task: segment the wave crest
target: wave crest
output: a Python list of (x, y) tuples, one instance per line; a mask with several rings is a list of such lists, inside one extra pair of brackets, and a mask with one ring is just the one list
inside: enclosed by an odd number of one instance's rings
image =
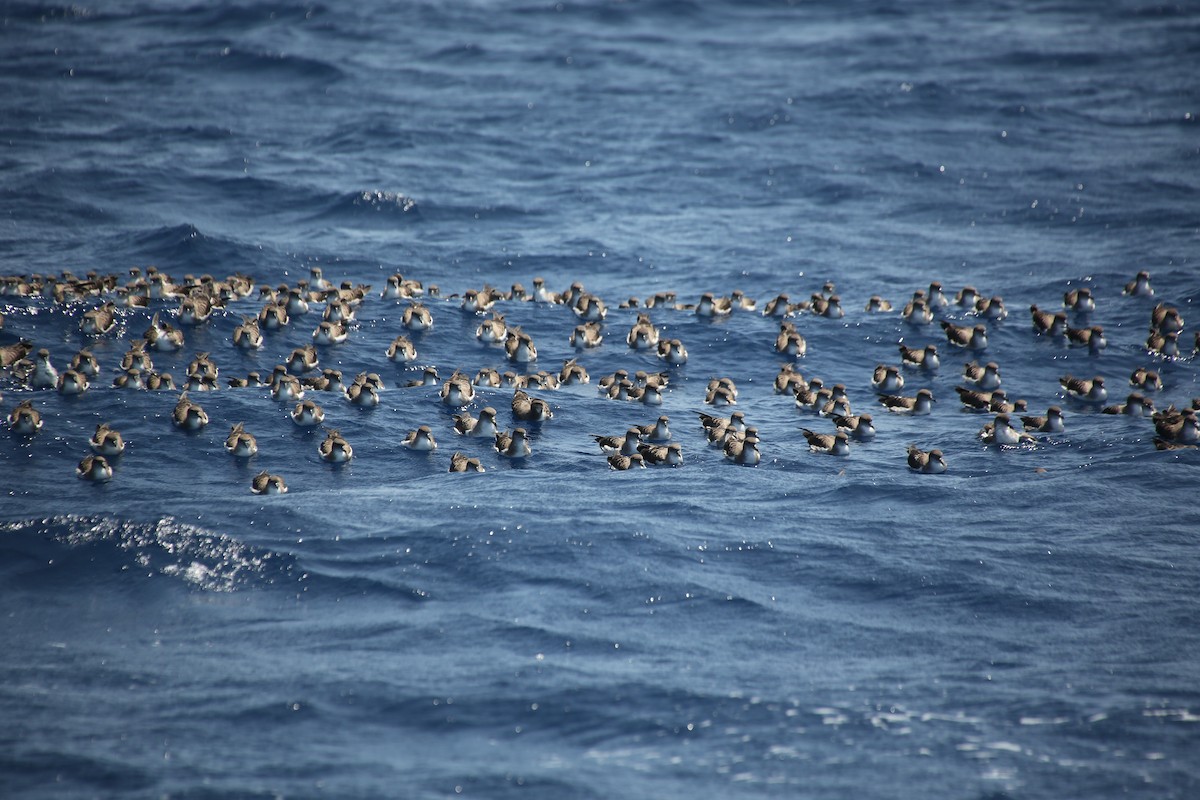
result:
[(102, 565), (107, 562), (120, 571), (132, 568), (176, 579), (203, 591), (228, 592), (253, 583), (268, 582), (291, 571), (292, 564), (282, 562), (276, 553), (258, 550), (238, 541), (198, 526), (180, 522), (170, 517), (147, 523), (96, 516), (64, 515), (43, 519), (0, 523), (0, 534), (6, 538), (6, 550), (25, 535), (38, 535), (39, 539), (68, 550), (90, 549), (94, 551), (91, 563)]

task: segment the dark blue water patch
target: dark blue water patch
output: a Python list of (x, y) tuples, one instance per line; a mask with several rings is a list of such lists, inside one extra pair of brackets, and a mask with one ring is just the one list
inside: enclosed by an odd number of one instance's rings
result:
[(231, 591), (280, 579), (293, 569), (289, 558), (267, 551), (261, 551), (216, 533), (167, 519), (147, 524), (97, 517), (67, 516), (0, 524), (13, 574), (11, 578), (29, 589), (49, 581), (75, 586), (79, 581), (124, 582), (159, 576), (205, 591)]
[(11, 777), (6, 779), (7, 791), (24, 796), (34, 796), (52, 785), (62, 797), (93, 796), (97, 793), (126, 795), (131, 793), (150, 791), (156, 780), (152, 773), (134, 763), (125, 762), (112, 758), (94, 757), (62, 750), (42, 750), (20, 744), (0, 758), (0, 770)]
[(97, 12), (92, 9), (75, 5), (64, 5), (35, 2), (26, 2), (22, 0), (15, 0), (5, 5), (4, 16), (10, 19), (27, 22), (50, 23), (80, 21), (94, 18)]
[(386, 115), (377, 112), (365, 117), (331, 120), (337, 124), (330, 129), (319, 133), (311, 141), (311, 145), (317, 149), (330, 152), (342, 152), (365, 148), (383, 148), (393, 152), (407, 150), (418, 146), (418, 142), (428, 139), (424, 136), (419, 137), (396, 120)]
[(66, 187), (52, 174), (43, 174), (21, 186), (9, 186), (0, 191), (6, 210), (5, 216), (10, 220), (27, 224), (48, 225), (77, 224), (81, 221), (94, 225), (105, 225), (114, 221), (115, 217), (110, 210), (95, 202), (96, 198), (86, 198), (73, 191), (65, 191)]
[(250, 270), (256, 262), (256, 248), (227, 238), (206, 234), (194, 225), (186, 224), (146, 229), (132, 235), (125, 233), (115, 234), (124, 249), (146, 263), (170, 265), (171, 271), (188, 272), (197, 271), (203, 273), (208, 272), (214, 264), (222, 264), (227, 270)]
[(217, 70), (253, 76), (255, 80), (287, 80), (310, 81), (325, 84), (329, 84), (345, 78), (345, 73), (336, 65), (317, 58), (270, 51), (247, 51), (226, 47), (217, 59), (206, 63)]

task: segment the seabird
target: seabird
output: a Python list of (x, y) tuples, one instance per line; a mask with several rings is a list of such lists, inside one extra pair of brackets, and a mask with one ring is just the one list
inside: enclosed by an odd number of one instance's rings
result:
[(1043, 311), (1035, 304), (1030, 306), (1033, 328), (1038, 335), (1061, 336), (1066, 333), (1067, 325), (1067, 316), (1065, 312), (1053, 312)]
[(89, 382), (87, 376), (80, 372), (73, 369), (68, 369), (61, 374), (58, 381), (57, 389), (60, 394), (70, 396), (83, 394), (89, 387)]
[(1022, 416), (1021, 419), (1024, 429), (1029, 432), (1052, 433), (1063, 433), (1066, 429), (1062, 409), (1058, 406), (1049, 406), (1046, 416)]
[(941, 326), (945, 333), (948, 341), (952, 346), (977, 350), (987, 350), (987, 334), (986, 327), (982, 325), (968, 326), (958, 326), (948, 321), (942, 321)]
[(1150, 284), (1150, 275), (1148, 271), (1142, 270), (1137, 273), (1133, 281), (1126, 284), (1123, 290), (1123, 294), (1129, 296), (1154, 296), (1154, 290)]
[(659, 329), (654, 326), (648, 314), (639, 313), (637, 318), (626, 337), (628, 346), (635, 350), (645, 350), (658, 348), (660, 339)]
[(346, 399), (353, 405), (365, 408), (373, 408), (379, 404), (379, 397), (378, 392), (374, 385), (366, 382), (360, 382), (356, 381), (346, 388), (345, 395)]
[(850, 451), (848, 437), (846, 433), (839, 431), (835, 434), (819, 433), (803, 428), (802, 433), (807, 441), (812, 452), (838, 456), (847, 456)]
[(877, 393), (891, 394), (897, 392), (904, 387), (904, 379), (900, 372), (898, 367), (892, 365), (878, 364), (874, 370), (871, 382), (873, 388)]
[(21, 403), (10, 412), (8, 419), (10, 429), (14, 434), (23, 435), (30, 435), (40, 430), (43, 426), (43, 420), (39, 411), (33, 407), (32, 401), (26, 400)]
[(503, 315), (493, 312), (491, 317), (484, 319), (476, 329), (476, 338), (486, 344), (498, 344), (504, 342), (507, 337), (507, 325)]
[(910, 469), (925, 474), (940, 474), (946, 472), (947, 466), (942, 451), (938, 449), (933, 449), (929, 451), (922, 451), (914, 445), (910, 445), (907, 452), (907, 462)]
[(511, 403), (513, 417), (518, 420), (541, 422), (552, 418), (553, 414), (548, 403), (540, 398), (534, 398), (521, 390), (515, 390)]
[(930, 371), (936, 371), (940, 365), (940, 360), (935, 344), (930, 344), (922, 348), (910, 348), (902, 343), (898, 345), (902, 363), (905, 366), (920, 368)]
[(756, 428), (748, 427), (744, 433), (725, 437), (723, 448), (725, 457), (738, 464), (754, 466), (760, 462), (761, 456), (758, 447), (759, 441)]
[(321, 321), (313, 334), (313, 341), (315, 345), (327, 346), (341, 344), (347, 340), (349, 332), (345, 322), (339, 321)]
[(208, 415), (201, 406), (188, 400), (186, 391), (181, 394), (173, 413), (173, 421), (176, 426), (187, 431), (197, 431), (209, 423)]
[(627, 456), (637, 452), (641, 431), (636, 427), (631, 427), (625, 435), (608, 436), (592, 434), (591, 436), (597, 443), (602, 451), (610, 453), (617, 452)]
[(1104, 380), (1102, 376), (1097, 376), (1090, 380), (1075, 377), (1067, 373), (1059, 379), (1059, 383), (1069, 397), (1083, 402), (1099, 404), (1104, 402), (1107, 398), (1107, 392), (1104, 386)]
[(978, 298), (975, 305), (975, 311), (976, 315), (988, 320), (1001, 321), (1007, 317), (1007, 311), (1004, 305), (1002, 298), (998, 296), (994, 296), (990, 298)]
[(981, 365), (976, 361), (971, 361), (964, 365), (963, 376), (964, 380), (972, 384), (979, 390), (990, 391), (999, 388), (1001, 384), (1001, 380), (999, 372), (999, 365), (995, 362), (991, 362)]
[(285, 304), (272, 302), (266, 304), (260, 311), (258, 315), (258, 320), (262, 329), (272, 331), (281, 329), (290, 323), (290, 319)]
[(617, 471), (624, 471), (634, 468), (645, 468), (645, 461), (641, 453), (635, 453), (631, 455), (625, 455), (618, 453), (612, 453), (607, 459), (611, 469)]
[(730, 314), (732, 309), (732, 303), (729, 297), (723, 297), (717, 298), (710, 292), (706, 292), (700, 298), (695, 307), (695, 315), (703, 317), (712, 317), (725, 316)]
[(906, 322), (913, 325), (923, 325), (930, 324), (934, 318), (934, 314), (926, 299), (922, 296), (915, 296), (908, 301), (902, 309), (901, 314), (902, 319)]
[(441, 402), (446, 405), (458, 408), (464, 407), (474, 401), (475, 395), (474, 387), (468, 378), (457, 370), (442, 384), (440, 391)]
[(429, 425), (421, 425), (415, 430), (410, 431), (401, 444), (410, 450), (426, 452), (431, 452), (437, 449), (437, 444)]
[(638, 446), (638, 453), (642, 456), (644, 463), (656, 466), (667, 466), (676, 467), (683, 466), (682, 448), (679, 443), (673, 443), (666, 445), (659, 445), (643, 443)]
[(111, 480), (113, 473), (112, 467), (103, 455), (93, 454), (83, 458), (77, 466), (76, 473), (79, 478), (95, 482), (105, 482)]
[(318, 448), (319, 455), (324, 460), (331, 463), (343, 463), (349, 461), (353, 456), (353, 447), (341, 436), (339, 431), (335, 429), (328, 429), (326, 438), (321, 443)]
[(985, 424), (979, 434), (982, 441), (987, 444), (993, 444), (1001, 446), (1015, 446), (1025, 442), (1034, 441), (1034, 437), (1030, 434), (1011, 425), (1010, 417), (1007, 413), (996, 414), (993, 422)]
[(802, 357), (806, 354), (807, 344), (804, 338), (790, 321), (784, 320), (780, 325), (775, 344), (775, 351), (796, 358)]
[(1164, 303), (1160, 303), (1152, 310), (1150, 327), (1165, 334), (1173, 332), (1177, 333), (1183, 330), (1184, 322), (1178, 309)]
[(317, 349), (310, 344), (293, 350), (286, 361), (287, 371), (293, 374), (301, 374), (316, 369), (319, 365), (319, 358)]
[(924, 388), (919, 390), (915, 396), (880, 395), (878, 401), (890, 412), (905, 415), (929, 415), (932, 410), (932, 405), (935, 401), (931, 390)]
[(278, 379), (272, 388), (272, 396), (276, 401), (285, 402), (297, 401), (303, 398), (305, 393), (301, 383), (295, 376), (285, 374)]
[(1103, 327), (1098, 324), (1083, 328), (1066, 328), (1066, 337), (1069, 345), (1077, 347), (1088, 347), (1092, 353), (1097, 353), (1105, 348), (1107, 343), (1104, 337)]
[(468, 436), (479, 436), (494, 437), (498, 430), (496, 423), (496, 409), (489, 406), (481, 410), (478, 418), (473, 417), (467, 412), (454, 416), (454, 428), (457, 434)]
[(537, 350), (532, 338), (518, 327), (508, 327), (507, 336), (505, 343), (505, 351), (509, 360), (519, 364), (528, 363), (537, 360)]
[(832, 420), (838, 430), (859, 441), (868, 441), (874, 438), (876, 433), (873, 423), (873, 417), (869, 414), (833, 416)]
[(558, 377), (559, 383), (563, 385), (575, 385), (586, 384), (590, 382), (590, 377), (587, 371), (582, 365), (578, 364), (576, 358), (565, 360)]
[(102, 335), (111, 331), (115, 326), (115, 304), (109, 301), (102, 306), (84, 313), (80, 323), (80, 330), (87, 335)]
[(872, 295), (865, 306), (864, 311), (871, 313), (883, 313), (892, 311), (893, 307), (892, 303), (878, 295)]
[(1164, 332), (1155, 329), (1151, 329), (1146, 342), (1146, 347), (1148, 354), (1170, 360), (1177, 359), (1180, 355), (1178, 340), (1179, 333), (1174, 331)]
[(1158, 372), (1147, 369), (1143, 367), (1137, 367), (1132, 374), (1129, 381), (1130, 385), (1144, 390), (1161, 391), (1163, 387), (1162, 381)]
[(261, 348), (263, 339), (257, 318), (253, 317), (244, 317), (242, 324), (236, 327), (232, 335), (232, 341), (235, 347), (242, 350), (257, 350)]
[(450, 466), (448, 471), (452, 473), (479, 472), (485, 472), (485, 469), (478, 458), (469, 458), (461, 452), (456, 451), (451, 455)]
[(125, 442), (121, 434), (106, 423), (102, 423), (97, 426), (94, 434), (89, 441), (89, 445), (96, 454), (107, 456), (117, 456), (123, 453), (125, 449)]
[(743, 411), (734, 411), (728, 419), (711, 415), (698, 411), (699, 418), (709, 442), (715, 444), (723, 444), (730, 433), (740, 433), (746, 430)]
[(965, 286), (957, 292), (954, 301), (957, 306), (974, 309), (980, 296), (976, 289), (971, 286)]
[(386, 351), (386, 355), (389, 360), (396, 363), (407, 363), (416, 359), (417, 355), (414, 345), (406, 336), (399, 335), (392, 342)]
[(590, 348), (599, 347), (603, 340), (602, 326), (598, 323), (592, 322), (575, 326), (569, 339), (569, 344), (576, 349)]
[(1080, 287), (1080, 288), (1066, 291), (1064, 294), (1063, 304), (1065, 308), (1071, 309), (1079, 313), (1089, 313), (1095, 310), (1095, 302), (1091, 290), (1087, 287)]
[(256, 455), (258, 451), (256, 437), (244, 431), (244, 423), (239, 422), (231, 427), (230, 433), (224, 443), (224, 447), (227, 453), (240, 458), (246, 458)]
[(1153, 401), (1136, 392), (1129, 394), (1125, 403), (1104, 407), (1101, 413), (1113, 415), (1123, 415), (1141, 417), (1153, 416), (1154, 410)]
[(325, 418), (325, 413), (321, 406), (310, 400), (306, 400), (297, 404), (289, 415), (296, 426), (305, 427), (313, 427), (322, 424)]
[(59, 373), (50, 361), (50, 350), (41, 347), (37, 352), (32, 373), (28, 380), (29, 387), (33, 389), (52, 389), (58, 387)]
[(661, 415), (655, 422), (645, 425), (639, 426), (635, 426), (642, 438), (652, 442), (663, 442), (671, 439), (671, 433), (669, 429), (669, 418), (665, 415)]
[(423, 304), (419, 302), (414, 302), (404, 309), (401, 322), (405, 328), (416, 331), (424, 331), (432, 329), (433, 321), (432, 315), (428, 308)]
[(529, 456), (531, 452), (526, 430), (522, 428), (516, 428), (511, 434), (506, 431), (498, 431), (495, 435), (494, 448), (500, 455), (511, 458), (523, 458)]

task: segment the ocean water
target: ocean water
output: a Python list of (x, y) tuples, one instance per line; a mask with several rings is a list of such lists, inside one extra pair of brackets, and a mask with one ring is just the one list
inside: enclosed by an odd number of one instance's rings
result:
[[(269, 369), (310, 338), (320, 310), (299, 317), (250, 355), (229, 344), (234, 327), (263, 305), (255, 296), (231, 303), (154, 364), (179, 379), (196, 352), (212, 353), (224, 388), (195, 394), (213, 422), (192, 435), (170, 425), (177, 393), (109, 389), (123, 352), (172, 301), (120, 311), (116, 332), (86, 337), (78, 321), (100, 298), (62, 306), (45, 297), (0, 296), (0, 345), (30, 338), (62, 368), (86, 344), (103, 373), (80, 398), (27, 389), (0, 370), (0, 413), (30, 399), (46, 422), (32, 438), (0, 429), (0, 787), (3, 797), (1188, 798), (1200, 795), (1200, 516), (1194, 503), (1200, 452), (1155, 450), (1151, 420), (1108, 415), (1062, 396), (1060, 375), (1106, 376), (1111, 404), (1123, 401), (1136, 366), (1162, 372), (1156, 407), (1187, 406), (1200, 390), (1191, 348), (1200, 291), (1200, 104), (1193, 66), (1200, 51), (1200, 10), (1189, 4), (1050, 2), (553, 2), (364, 3), (357, 4), (112, 2), (92, 5), (0, 4), (0, 275), (119, 273), (152, 265), (172, 276), (245, 273), (259, 285), (293, 284), (318, 266), (331, 281), (373, 285), (346, 344), (320, 348), (322, 366), (379, 373), (387, 386), (371, 411), (310, 391), (356, 450), (350, 464), (332, 468), (316, 455), (322, 432), (298, 430), (266, 389), (224, 389), (225, 378)], [(578, 352), (567, 341), (577, 319), (565, 306), (502, 301), (497, 308), (536, 340), (541, 370), (578, 355), (593, 383), (531, 393), (550, 402), (555, 417), (531, 428), (532, 457), (509, 462), (480, 440), (457, 438), (436, 387), (403, 388), (425, 368), (522, 370), (473, 336), (481, 317), (460, 307), (462, 292), (539, 277), (557, 292), (577, 281), (609, 303), (603, 346)], [(617, 304), (671, 290), (689, 304), (706, 292), (803, 300), (833, 281), (846, 317), (795, 316), (809, 347), (796, 369), (846, 387), (854, 411), (874, 414), (879, 435), (842, 458), (810, 452), (801, 428), (832, 433), (832, 424), (773, 391), (778, 320), (743, 311), (716, 320), (658, 306), (653, 323), (690, 350), (657, 407), (602, 398), (595, 381), (614, 370), (664, 370), (657, 358), (623, 343), (637, 312)], [(954, 392), (965, 360), (998, 361), (1009, 397), (1065, 408), (1066, 431), (1014, 449), (985, 446), (977, 433), (992, 416), (963, 410)], [(873, 293), (900, 305), (933, 280), (1004, 297), (1009, 319), (989, 323), (986, 353), (956, 352), (938, 329), (862, 310)], [(888, 415), (869, 384), (876, 363), (898, 363), (897, 343), (940, 345), (939, 372), (906, 371), (905, 393), (931, 387), (937, 401), (929, 417)], [(590, 435), (619, 433), (667, 413), (684, 466), (614, 472)], [(1028, 305), (1057, 310), (1068, 289), (1091, 288), (1097, 309), (1071, 324), (1102, 323), (1109, 345), (1099, 355), (1033, 334)], [(379, 297), (394, 272), (442, 288), (410, 366), (384, 357), (407, 303)], [(762, 464), (742, 468), (706, 442), (695, 413), (735, 410), (760, 430)], [(82, 482), (73, 474), (99, 421), (118, 427), (130, 443), (108, 484)], [(1150, 310), (1160, 301), (1179, 307), (1186, 324), (1177, 361), (1146, 353)], [(908, 444), (945, 451), (948, 473), (922, 476), (905, 467)], [(259, 455), (235, 460), (221, 446), (236, 421), (258, 436)], [(286, 477), (289, 494), (251, 495), (250, 478), (264, 468)], [(736, 380), (736, 407), (705, 406), (709, 378)], [(511, 388), (481, 389), (472, 411), (492, 404), (509, 428)], [(413, 454), (399, 441), (421, 423), (432, 426), (439, 450)], [(1141, 269), (1151, 271), (1156, 297), (1123, 297), (1121, 288)], [(485, 474), (448, 474), (454, 449), (481, 459)], [(953, 306), (939, 316), (972, 325), (978, 318)]]

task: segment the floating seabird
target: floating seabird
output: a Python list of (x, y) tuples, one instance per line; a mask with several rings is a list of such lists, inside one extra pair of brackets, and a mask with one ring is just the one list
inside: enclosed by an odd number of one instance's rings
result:
[(946, 472), (947, 466), (942, 452), (939, 448), (928, 451), (922, 451), (914, 445), (910, 445), (907, 452), (907, 462), (910, 469), (925, 474), (940, 474)]
[(121, 455), (125, 449), (125, 442), (121, 434), (106, 423), (100, 423), (89, 441), (89, 445), (95, 453), (109, 457)]
[(612, 453), (607, 459), (611, 469), (617, 471), (625, 471), (634, 468), (645, 468), (645, 461), (641, 453), (635, 453), (631, 455), (625, 455), (618, 453)]
[(1123, 415), (1139, 417), (1151, 417), (1155, 411), (1153, 401), (1139, 393), (1134, 392), (1129, 394), (1124, 403), (1104, 407), (1101, 413), (1113, 415)]
[(984, 325), (966, 326), (958, 326), (946, 321), (942, 321), (941, 326), (945, 333), (948, 341), (953, 346), (975, 350), (987, 350), (987, 331)]
[(1125, 285), (1123, 291), (1123, 295), (1134, 296), (1154, 296), (1154, 290), (1150, 284), (1150, 272), (1143, 270), (1138, 272), (1133, 280)]
[(1062, 409), (1058, 406), (1049, 406), (1046, 416), (1022, 416), (1021, 419), (1024, 429), (1029, 432), (1050, 433), (1063, 433), (1066, 429)]
[(197, 431), (209, 423), (208, 415), (201, 406), (188, 400), (186, 391), (181, 394), (173, 412), (173, 423), (184, 431)]
[(805, 428), (802, 432), (812, 452), (838, 456), (845, 456), (850, 454), (849, 440), (846, 433), (840, 431), (834, 434), (818, 433)]
[(325, 418), (325, 412), (318, 404), (310, 400), (306, 400), (297, 404), (290, 413), (290, 417), (295, 425), (302, 427), (314, 427), (323, 423)]
[(353, 456), (353, 448), (340, 434), (337, 429), (329, 429), (325, 439), (320, 443), (318, 450), (320, 457), (324, 460), (331, 463), (343, 463), (349, 461)]
[(996, 414), (993, 422), (985, 424), (979, 434), (982, 441), (987, 444), (993, 444), (1001, 446), (1015, 446), (1025, 442), (1031, 442), (1035, 439), (1023, 430), (1019, 430), (1011, 425), (1011, 419), (1007, 413)]
[(437, 444), (429, 425), (421, 425), (417, 429), (410, 431), (401, 444), (410, 450), (426, 452), (431, 452), (437, 450)]
[(929, 415), (932, 410), (932, 405), (935, 401), (930, 389), (920, 389), (915, 396), (880, 395), (879, 402), (890, 412), (905, 415)]
[(898, 345), (902, 363), (905, 366), (920, 368), (929, 371), (936, 371), (941, 364), (936, 345), (930, 344), (922, 348), (910, 348), (902, 343)]
[(104, 455), (94, 454), (85, 457), (80, 461), (76, 469), (76, 473), (79, 478), (95, 482), (107, 482), (113, 477), (113, 469)]
[(33, 407), (31, 400), (26, 400), (13, 408), (8, 417), (9, 427), (12, 433), (20, 435), (32, 435), (43, 428), (43, 420), (39, 411)]
[(761, 456), (758, 447), (759, 441), (756, 428), (748, 426), (743, 433), (730, 436), (726, 436), (723, 447), (723, 451), (726, 458), (738, 464), (753, 466), (760, 462)]
[(638, 446), (638, 453), (642, 456), (644, 463), (656, 466), (667, 466), (676, 467), (683, 466), (682, 446), (678, 443), (673, 443), (666, 445), (659, 445), (643, 443)]
[(500, 431), (496, 433), (494, 441), (494, 448), (500, 455), (510, 458), (523, 458), (529, 456), (531, 452), (526, 430), (522, 428), (517, 428), (510, 433), (506, 431)]
[(892, 394), (902, 389), (904, 385), (904, 379), (897, 366), (880, 364), (874, 369), (871, 384), (874, 390), (879, 393)]
[(1075, 377), (1067, 373), (1059, 379), (1059, 383), (1069, 397), (1083, 402), (1099, 404), (1104, 402), (1107, 398), (1107, 392), (1104, 386), (1104, 380), (1103, 376), (1097, 376), (1090, 380)]
[(224, 447), (227, 453), (239, 458), (248, 458), (257, 454), (258, 448), (255, 436), (244, 431), (244, 423), (239, 422), (231, 427), (230, 433), (224, 443)]
[(468, 457), (460, 452), (456, 451), (451, 455), (450, 466), (448, 471), (452, 473), (479, 472), (485, 472), (485, 469), (478, 458)]

